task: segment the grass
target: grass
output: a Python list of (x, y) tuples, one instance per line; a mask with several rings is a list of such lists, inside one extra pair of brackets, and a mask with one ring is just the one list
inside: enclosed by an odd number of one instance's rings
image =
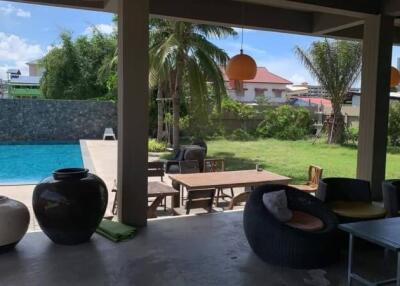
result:
[[(260, 164), (264, 169), (293, 178), (293, 182), (301, 182), (307, 180), (307, 171), (310, 164), (321, 166), (324, 170), (324, 177), (336, 176), (349, 177), (355, 177), (356, 173), (357, 149), (354, 147), (347, 147), (325, 144), (322, 140), (313, 145), (311, 140), (289, 141), (284, 141), (272, 139), (249, 141), (245, 142), (241, 141), (233, 141), (224, 139), (208, 140), (208, 157), (216, 157), (225, 158), (227, 170), (254, 169), (256, 164)], [(400, 171), (400, 154), (396, 154), (388, 153), (387, 158), (386, 178), (395, 178), (399, 177)]]

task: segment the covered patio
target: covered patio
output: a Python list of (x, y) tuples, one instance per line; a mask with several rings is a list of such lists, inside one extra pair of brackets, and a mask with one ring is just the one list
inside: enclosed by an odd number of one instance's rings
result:
[[(345, 254), (342, 255), (342, 262), (323, 269), (303, 270), (284, 268), (264, 263), (251, 250), (244, 235), (242, 224), (242, 212), (235, 211), (215, 214), (154, 220), (149, 220), (147, 228), (141, 230), (136, 238), (128, 242), (115, 244), (95, 234), (90, 243), (72, 247), (55, 245), (40, 232), (30, 234), (19, 244), (17, 252), (4, 254), (0, 258), (1, 285), (30, 285), (34, 286), (51, 285), (129, 285), (136, 286), (169, 285), (173, 286), (188, 285), (310, 285), (318, 286), (345, 285), (346, 275)], [(379, 249), (357, 254), (356, 269), (370, 279), (377, 280), (393, 275), (395, 268), (395, 257), (386, 258), (385, 263), (380, 263), (385, 254)]]
[[(166, 17), (180, 20), (311, 35), (362, 40), (363, 45), (362, 89), (358, 151), (357, 178), (370, 181), (374, 200), (382, 200), (381, 183), (385, 177), (390, 71), (392, 46), (400, 40), (397, 16), (400, 16), (400, 2), (393, 0), (372, 1), (352, 0), (343, 1), (287, 0), (254, 0), (250, 1), (212, 0), (29, 0), (19, 2), (104, 11), (118, 14), (119, 55), (118, 124), (118, 220), (125, 224), (141, 227), (136, 238), (130, 242), (113, 244), (95, 235), (91, 243), (73, 247), (55, 246), (40, 233), (28, 234), (14, 252), (0, 256), (0, 284), (9, 285), (232, 285), (344, 285), (346, 280), (345, 256), (341, 263), (324, 270), (299, 271), (280, 268), (263, 263), (252, 252), (244, 236), (241, 211), (175, 219), (147, 221), (147, 210), (148, 70), (148, 17)], [(386, 264), (381, 266), (383, 271), (377, 271), (377, 265), (367, 263), (384, 254), (372, 251), (359, 256), (363, 272), (383, 274), (392, 270)]]

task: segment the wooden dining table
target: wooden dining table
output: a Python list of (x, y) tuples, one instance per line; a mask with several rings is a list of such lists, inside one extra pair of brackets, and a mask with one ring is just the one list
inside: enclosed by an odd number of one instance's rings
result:
[(241, 170), (239, 171), (229, 171), (213, 172), (169, 175), (170, 179), (184, 186), (188, 190), (195, 189), (216, 188), (216, 189), (240, 187), (254, 187), (268, 183), (279, 184), (283, 184), (287, 185), (291, 179), (291, 178), (263, 170)]

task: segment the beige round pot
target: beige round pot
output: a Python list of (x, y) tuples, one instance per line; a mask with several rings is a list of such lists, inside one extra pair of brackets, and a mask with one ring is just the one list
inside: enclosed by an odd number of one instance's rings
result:
[(0, 253), (8, 251), (14, 248), (16, 244), (20, 241), (27, 231), (29, 224), (30, 217), (28, 209), (24, 204), (18, 201), (10, 199), (4, 196), (0, 196)]

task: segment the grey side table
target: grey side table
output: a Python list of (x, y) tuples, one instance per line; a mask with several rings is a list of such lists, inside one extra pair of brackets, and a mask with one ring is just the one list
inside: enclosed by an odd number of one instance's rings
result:
[[(355, 280), (369, 286), (376, 285), (376, 286), (389, 284), (395, 282), (396, 286), (400, 286), (400, 218), (390, 218), (386, 219), (380, 219), (376, 220), (352, 223), (344, 224), (339, 225), (339, 229), (349, 233), (349, 243), (348, 266), (347, 285), (351, 285), (352, 280)], [(371, 282), (352, 271), (353, 259), (354, 237), (358, 237), (365, 240), (391, 250), (397, 253), (397, 273), (395, 278), (382, 281)]]

